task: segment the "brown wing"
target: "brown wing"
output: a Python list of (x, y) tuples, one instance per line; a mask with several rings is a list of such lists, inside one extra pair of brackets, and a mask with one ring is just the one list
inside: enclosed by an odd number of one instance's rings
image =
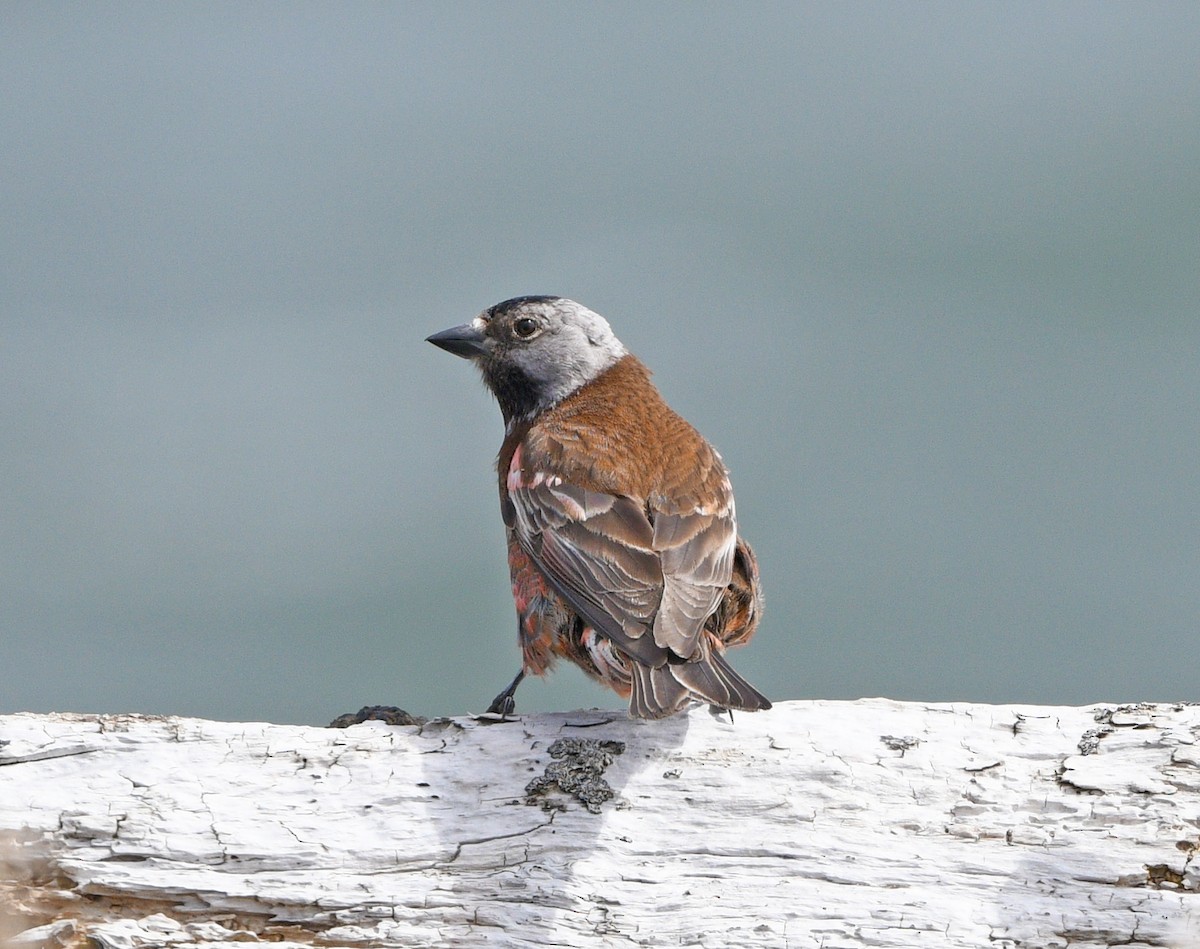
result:
[(506, 484), (514, 530), (521, 544), (544, 571), (560, 594), (593, 626), (638, 660), (657, 668), (672, 655), (687, 660), (698, 656), (700, 634), (730, 581), (736, 537), (732, 497), (711, 513), (697, 506), (685, 512), (647, 510), (634, 499), (586, 489), (543, 474), (524, 476), (515, 466)]
[(645, 634), (653, 622), (663, 593), (663, 576), (659, 558), (653, 549), (653, 529), (640, 506), (633, 499), (593, 491), (539, 475), (525, 481), (517, 477), (509, 478), (508, 493), (516, 538), (546, 575), (557, 591), (586, 621), (631, 656), (648, 665), (657, 667), (667, 661), (668, 653)]

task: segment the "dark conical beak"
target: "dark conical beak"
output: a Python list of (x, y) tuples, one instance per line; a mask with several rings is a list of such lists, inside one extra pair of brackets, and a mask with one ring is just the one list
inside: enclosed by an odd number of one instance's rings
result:
[(487, 351), (486, 344), (486, 337), (473, 324), (467, 323), (428, 336), (425, 340), (440, 348), (463, 358), (472, 358), (485, 355)]

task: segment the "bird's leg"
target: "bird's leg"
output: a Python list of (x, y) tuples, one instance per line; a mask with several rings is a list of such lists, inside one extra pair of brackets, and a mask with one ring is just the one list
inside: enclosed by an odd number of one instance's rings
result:
[(506, 718), (515, 712), (515, 691), (525, 676), (525, 671), (523, 667), (510, 683), (501, 693), (497, 695), (486, 711), (492, 714), (499, 714), (502, 718)]

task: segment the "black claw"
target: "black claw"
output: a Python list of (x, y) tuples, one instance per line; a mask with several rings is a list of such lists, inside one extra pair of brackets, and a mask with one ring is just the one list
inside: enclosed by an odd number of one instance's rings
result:
[(724, 708), (720, 706), (709, 704), (709, 713), (715, 718), (720, 719), (724, 714), (728, 714), (730, 724), (733, 724), (733, 710)]
[(488, 714), (497, 714), (506, 719), (515, 713), (515, 691), (526, 674), (523, 668), (505, 689), (493, 699), (487, 710)]

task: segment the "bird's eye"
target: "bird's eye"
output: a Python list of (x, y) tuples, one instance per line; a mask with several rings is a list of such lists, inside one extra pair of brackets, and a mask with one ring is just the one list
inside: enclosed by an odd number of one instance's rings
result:
[(524, 317), (514, 321), (513, 327), (515, 334), (519, 337), (528, 339), (533, 336), (538, 330), (538, 323), (534, 318)]

